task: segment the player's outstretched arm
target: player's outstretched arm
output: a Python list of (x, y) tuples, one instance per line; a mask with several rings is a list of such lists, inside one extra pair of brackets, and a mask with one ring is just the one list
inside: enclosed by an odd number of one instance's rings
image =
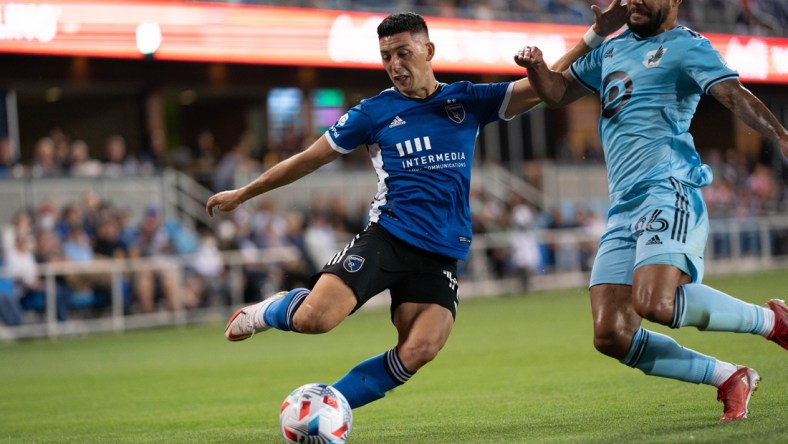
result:
[(280, 162), (262, 174), (256, 179), (243, 187), (218, 193), (210, 197), (206, 204), (206, 211), (212, 217), (216, 210), (227, 212), (233, 211), (242, 203), (254, 197), (293, 182), (313, 172), (322, 166), (338, 158), (341, 154), (332, 148), (325, 136), (322, 136), (305, 150), (291, 157)]
[(748, 90), (736, 79), (719, 82), (710, 89), (711, 94), (739, 118), (765, 138), (779, 147), (785, 157), (788, 157), (788, 131), (760, 100)]
[(526, 47), (519, 51), (515, 59), (518, 65), (525, 67), (528, 71), (528, 77), (530, 86), (536, 93), (548, 106), (555, 107), (563, 106), (574, 101), (590, 92), (575, 81), (568, 71), (558, 72), (547, 67), (541, 51), (538, 47)]
[(593, 49), (601, 45), (605, 38), (620, 30), (626, 22), (627, 12), (627, 1), (613, 0), (604, 11), (596, 5), (590, 6), (595, 17), (595, 22), (583, 38), (577, 42), (575, 46), (566, 53), (549, 67), (553, 70), (561, 72), (567, 69), (577, 59)]
[[(613, 0), (603, 12), (597, 5), (590, 6), (595, 16), (595, 22), (583, 38), (572, 48), (561, 57), (550, 68), (559, 72), (566, 70), (574, 61), (602, 43), (604, 38), (618, 31), (626, 22), (627, 9), (626, 2), (622, 4), (620, 0)], [(527, 111), (539, 104), (542, 100), (537, 93), (531, 86), (529, 79), (524, 78), (515, 82), (510, 101), (506, 111), (506, 116), (511, 117)], [(514, 56), (515, 62), (520, 66), (524, 66), (520, 60), (523, 49)]]

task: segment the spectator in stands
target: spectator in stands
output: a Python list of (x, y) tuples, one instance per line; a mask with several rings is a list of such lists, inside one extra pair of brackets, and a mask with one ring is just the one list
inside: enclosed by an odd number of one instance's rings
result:
[(95, 177), (101, 175), (103, 168), (102, 164), (97, 160), (90, 158), (89, 145), (83, 140), (77, 139), (71, 142), (70, 149), (68, 167), (68, 174), (74, 177)]
[(542, 262), (539, 245), (535, 231), (536, 225), (536, 211), (526, 200), (519, 196), (513, 194), (510, 200), (511, 209), (509, 213), (510, 220), (509, 224), (511, 232), (510, 243), (510, 267), (515, 275), (520, 277), (524, 288), (528, 287), (531, 276), (539, 273)]
[(14, 236), (12, 240), (12, 245), (4, 245), (4, 253), (0, 258), (9, 258), (3, 261), (3, 272), (0, 278), (0, 319), (6, 324), (11, 326), (20, 325), (23, 320), (23, 310), (20, 299), (29, 289), (38, 284), (37, 269), (33, 255), (25, 254), (28, 250), (28, 241), (22, 237)]
[(95, 240), (93, 250), (96, 257), (107, 259), (129, 259), (129, 249), (125, 242), (121, 239), (121, 227), (117, 218), (110, 215), (104, 217), (97, 223)]
[(12, 139), (6, 136), (2, 136), (0, 139), (0, 179), (9, 178), (14, 178), (22, 176), (24, 173), (23, 168), (17, 161), (18, 156)]
[(301, 253), (297, 259), (281, 264), (284, 275), (283, 284), (286, 287), (296, 287), (305, 286), (309, 283), (309, 278), (316, 268), (322, 265), (322, 263), (314, 263), (307, 246), (305, 232), (307, 227), (306, 220), (303, 213), (299, 211), (289, 211), (283, 216), (286, 223), (286, 230), (280, 240), (280, 246), (284, 246), (297, 248)]
[[(316, 270), (324, 264), (336, 253), (337, 249), (340, 244), (337, 240), (335, 230), (331, 223), (331, 218), (328, 213), (317, 208), (309, 213), (308, 222), (303, 229), (303, 247), (312, 269)], [(292, 222), (294, 223), (303, 222), (303, 220)]]
[[(122, 228), (118, 219), (115, 214), (109, 213), (104, 213), (96, 224), (95, 237), (93, 247), (93, 251), (96, 259), (101, 260), (113, 259), (116, 260), (128, 260), (130, 256), (128, 247), (121, 237)], [(108, 301), (111, 299), (112, 287), (111, 276), (106, 276), (105, 280), (98, 282), (93, 286), (95, 292), (101, 300)], [(124, 274), (120, 278), (124, 306), (128, 307), (130, 303), (130, 295), (131, 281), (129, 276)]]
[(35, 178), (57, 177), (63, 174), (61, 165), (57, 163), (56, 154), (56, 146), (54, 140), (49, 137), (41, 137), (36, 143), (34, 147), (33, 158), (29, 168), (29, 175)]
[(103, 200), (95, 190), (89, 189), (82, 193), (80, 203), (80, 208), (82, 216), (82, 223), (86, 232), (87, 232), (91, 239), (95, 239), (96, 234), (96, 230), (99, 220), (114, 214), (114, 209), (111, 203), (107, 200)]
[[(5, 303), (7, 311), (4, 316), (4, 321), (10, 325), (19, 325), (23, 320), (23, 310), (33, 310), (43, 314), (46, 306), (45, 284), (40, 275), (39, 264), (34, 251), (36, 238), (17, 232), (12, 240), (13, 244), (4, 250), (7, 261), (6, 268), (6, 276), (12, 279), (14, 284), (15, 299), (6, 299)], [(56, 283), (56, 318), (61, 321), (67, 319), (68, 291), (62, 284)]]
[(68, 237), (73, 228), (82, 228), (84, 222), (82, 209), (76, 203), (67, 203), (60, 209), (60, 215), (55, 224), (55, 232), (59, 237), (62, 243)]
[(90, 236), (82, 225), (69, 225), (68, 233), (62, 244), (62, 255), (64, 260), (73, 264), (83, 271), (66, 274), (65, 280), (70, 290), (72, 298), (81, 299), (81, 303), (94, 305), (96, 301), (94, 289), (98, 286), (107, 286), (111, 277), (106, 273), (87, 273), (83, 270), (90, 270), (90, 266), (94, 264), (95, 256)]
[(750, 197), (755, 197), (753, 204), (754, 204), (754, 215), (761, 216), (776, 212), (775, 204), (779, 198), (780, 192), (779, 187), (775, 180), (772, 168), (761, 163), (756, 163), (751, 173), (747, 179)]
[(174, 310), (182, 306), (187, 308), (196, 306), (198, 299), (185, 288), (181, 288), (181, 278), (176, 264), (167, 257), (173, 253), (172, 241), (164, 226), (160, 210), (154, 207), (148, 207), (141, 221), (135, 232), (129, 247), (131, 258), (145, 258), (160, 265), (156, 267), (137, 271), (133, 278), (133, 291), (142, 313), (152, 313), (156, 310), (157, 300), (164, 299), (167, 309)]
[(215, 303), (222, 302), (216, 298), (226, 293), (224, 260), (218, 246), (218, 241), (213, 233), (207, 230), (200, 233), (199, 240), (199, 245), (194, 253), (189, 256), (185, 279), (185, 285), (189, 293), (195, 296), (194, 306), (210, 302)]
[(150, 175), (171, 165), (171, 163), (167, 149), (165, 133), (163, 129), (157, 129), (146, 134), (144, 143), (140, 150), (139, 161), (139, 174)]
[(182, 169), (191, 177), (207, 188), (211, 188), (213, 170), (216, 167), (217, 159), (221, 151), (216, 142), (213, 132), (207, 129), (199, 131), (193, 148), (186, 148), (184, 157), (182, 161)]
[(18, 299), (18, 292), (13, 278), (9, 276), (5, 268), (5, 260), (2, 254), (0, 254), (0, 321), (7, 325), (19, 325), (22, 321), (23, 314)]
[(54, 161), (60, 170), (61, 174), (67, 173), (69, 166), (70, 142), (71, 138), (61, 127), (55, 126), (49, 130), (48, 137), (54, 142)]
[(108, 137), (105, 143), (105, 153), (103, 175), (109, 177), (119, 177), (132, 175), (136, 175), (138, 171), (138, 165), (135, 160), (127, 156), (127, 149), (125, 139), (121, 135), (115, 134)]
[(54, 231), (58, 220), (58, 209), (56, 203), (51, 199), (47, 198), (40, 201), (35, 210), (35, 215), (34, 219), (35, 223), (35, 229), (37, 232), (44, 231)]
[(219, 163), (214, 169), (212, 185), (214, 191), (234, 188), (235, 180), (236, 175), (240, 173), (258, 172), (262, 169), (259, 162), (252, 158), (251, 153), (253, 140), (250, 133), (245, 133), (239, 139), (235, 146), (222, 157)]

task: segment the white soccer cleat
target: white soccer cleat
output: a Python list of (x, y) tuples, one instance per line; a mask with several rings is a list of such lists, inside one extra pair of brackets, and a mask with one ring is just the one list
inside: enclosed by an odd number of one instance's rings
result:
[(254, 335), (255, 333), (265, 331), (272, 328), (263, 321), (262, 316), (266, 308), (272, 303), (283, 298), (288, 293), (284, 291), (276, 294), (258, 303), (244, 307), (238, 310), (231, 316), (226, 325), (224, 335), (230, 341), (239, 341), (244, 340)]

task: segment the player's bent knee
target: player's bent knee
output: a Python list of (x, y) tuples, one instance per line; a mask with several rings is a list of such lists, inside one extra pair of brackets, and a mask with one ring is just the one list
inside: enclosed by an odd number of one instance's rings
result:
[(662, 294), (649, 288), (640, 288), (633, 292), (633, 307), (636, 313), (641, 317), (650, 321), (663, 324), (670, 323), (672, 319), (673, 313), (672, 305), (673, 299), (664, 298)]
[(602, 333), (595, 333), (593, 340), (594, 346), (596, 350), (605, 355), (616, 359), (620, 359), (627, 355), (629, 348), (629, 343), (631, 338), (627, 338), (622, 334), (615, 332), (609, 331)]

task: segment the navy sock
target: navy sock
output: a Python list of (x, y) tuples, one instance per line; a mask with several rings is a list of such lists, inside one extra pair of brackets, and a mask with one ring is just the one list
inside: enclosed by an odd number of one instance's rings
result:
[(264, 323), (281, 331), (296, 331), (293, 325), (293, 318), (298, 308), (310, 292), (310, 290), (303, 288), (296, 288), (288, 292), (282, 299), (272, 302), (266, 309), (262, 315)]
[(407, 382), (413, 374), (406, 370), (397, 354), (396, 347), (384, 353), (366, 360), (358, 364), (339, 380), (332, 385), (344, 395), (353, 409), (357, 408), (384, 397), (386, 392)]

